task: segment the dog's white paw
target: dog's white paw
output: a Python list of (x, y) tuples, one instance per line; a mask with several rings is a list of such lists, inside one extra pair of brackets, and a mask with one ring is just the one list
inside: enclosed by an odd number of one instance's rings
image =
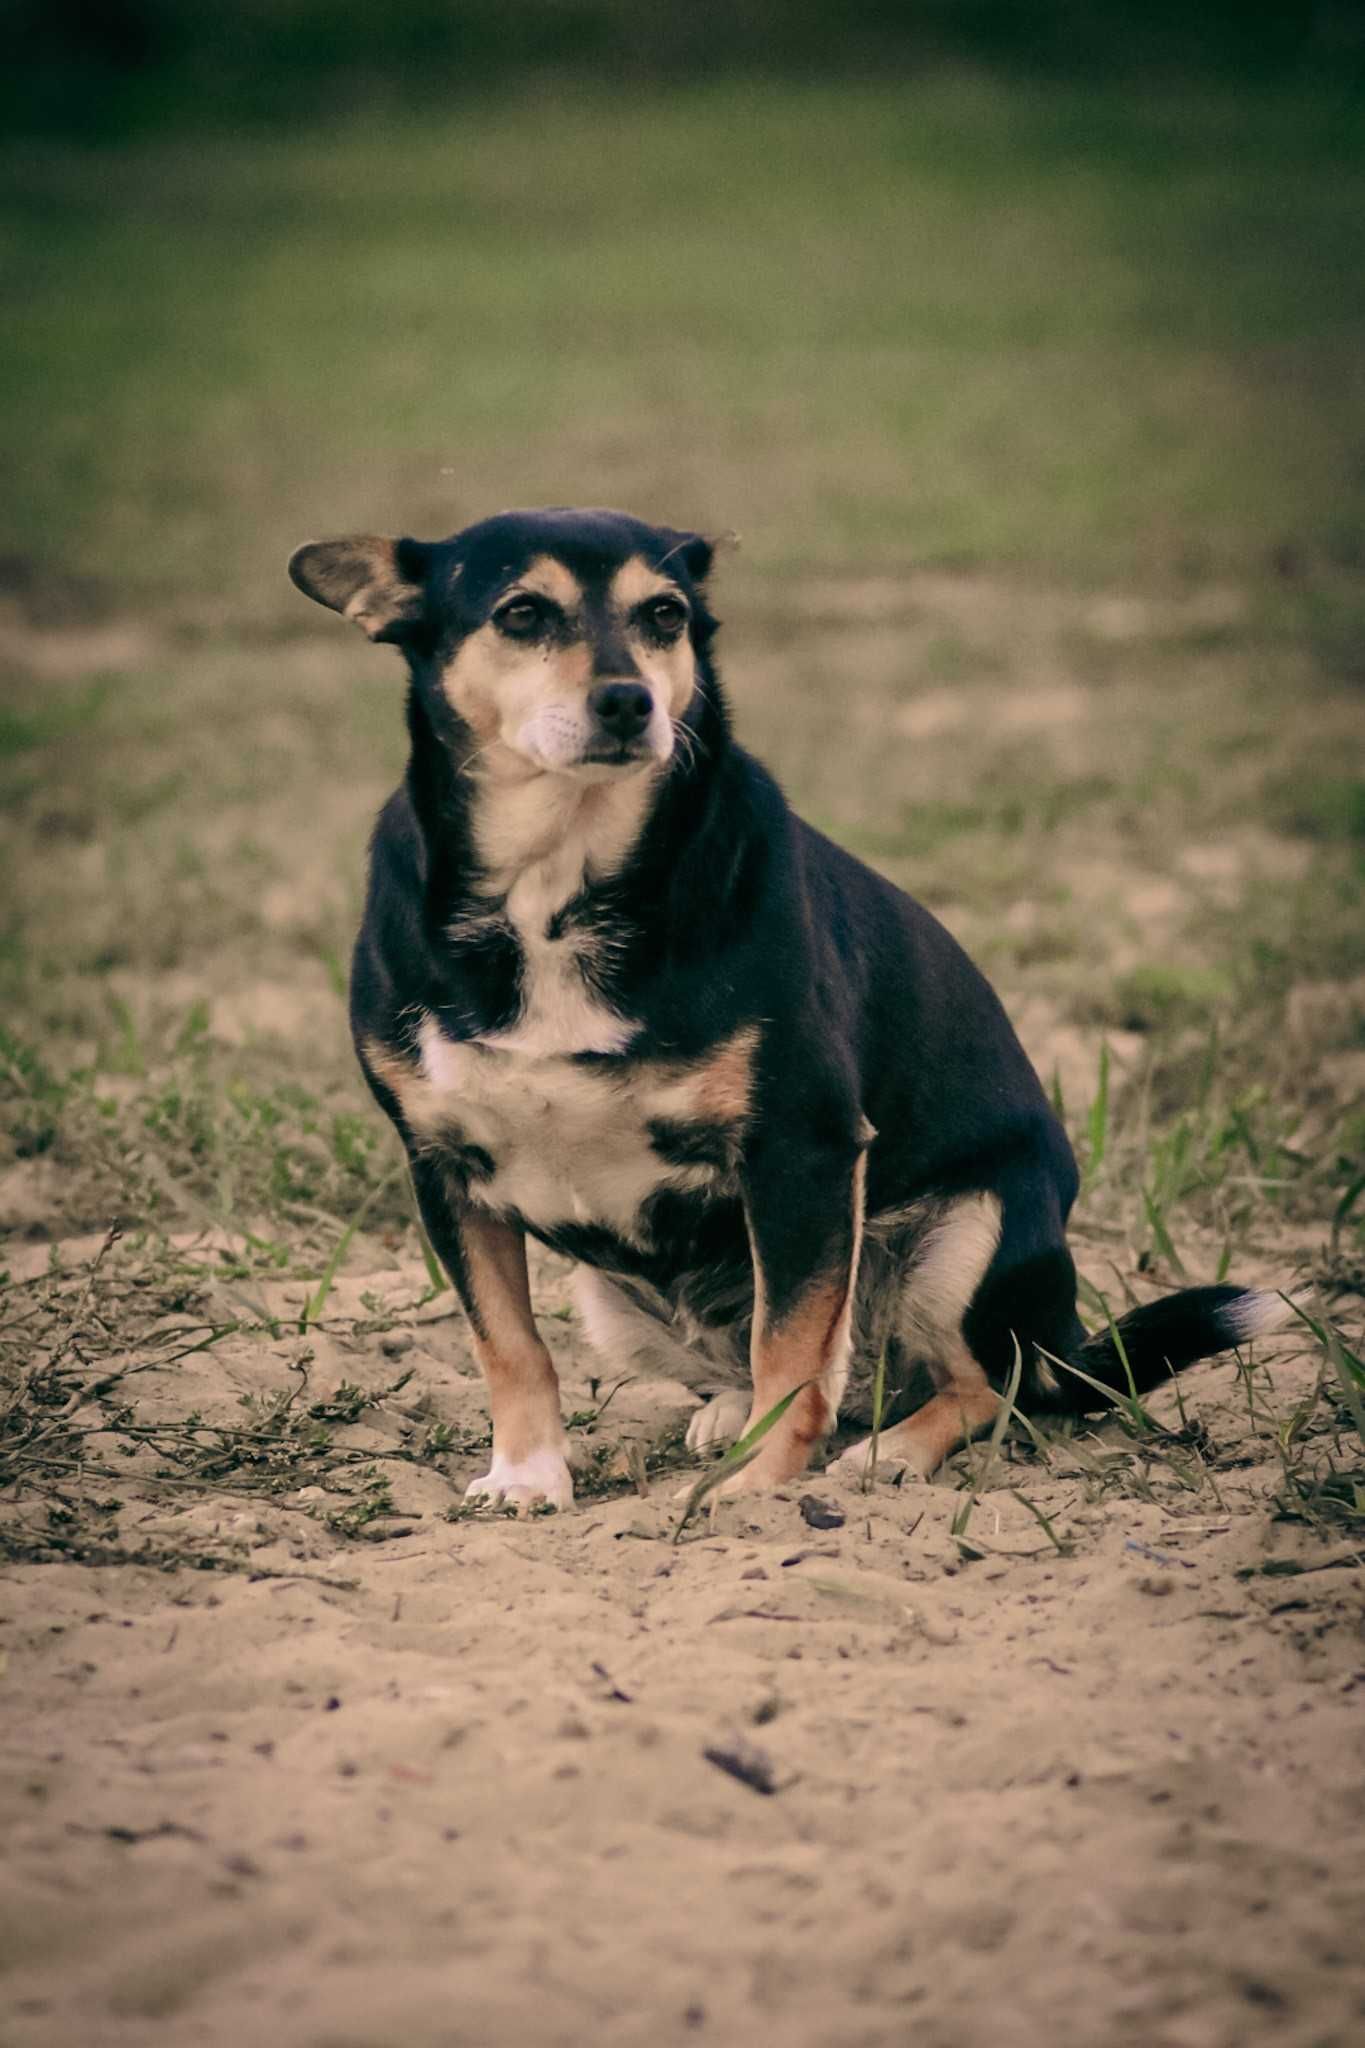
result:
[[(873, 1439), (869, 1437), (853, 1445), (826, 1466), (827, 1477), (861, 1485), (865, 1482), (872, 1460)], [(889, 1480), (907, 1471), (916, 1477), (922, 1476), (913, 1457), (883, 1440), (878, 1449), (876, 1464), (876, 1479)]]
[(556, 1449), (544, 1449), (515, 1462), (495, 1455), (489, 1473), (472, 1481), (466, 1490), (465, 1501), (468, 1506), (511, 1506), (521, 1510), (544, 1504), (560, 1510), (571, 1507), (574, 1498), (572, 1478), (568, 1464), (562, 1452)]
[(697, 1452), (726, 1445), (736, 1440), (743, 1430), (750, 1408), (750, 1398), (737, 1388), (723, 1391), (706, 1402), (691, 1415), (686, 1432), (686, 1446), (690, 1451)]

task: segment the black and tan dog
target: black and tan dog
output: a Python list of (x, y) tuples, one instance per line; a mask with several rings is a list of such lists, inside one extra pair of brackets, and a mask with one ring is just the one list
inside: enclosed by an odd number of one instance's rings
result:
[[(1112, 1336), (1085, 1337), (1064, 1230), (1078, 1182), (1070, 1147), (995, 995), (950, 936), (923, 908), (794, 816), (771, 776), (733, 741), (713, 661), (706, 540), (611, 512), (561, 510), (496, 516), (442, 542), (357, 538), (305, 545), (289, 564), (298, 588), (401, 650), (409, 667), (407, 777), (380, 814), (352, 980), (353, 1029), (365, 1076), (404, 1140), (425, 1225), (463, 1300), (490, 1391), (494, 1455), (470, 1495), (520, 1504), (573, 1498), (556, 1376), (531, 1314), (526, 1233), (576, 1259), (587, 1333), (613, 1356), (719, 1394), (693, 1416), (692, 1444), (720, 1441), (801, 1389), (732, 1489), (768, 1486), (796, 1476), (833, 1423), (844, 1395), (866, 1414), (874, 1360), (886, 1354), (893, 1396), (919, 1382), (929, 1398), (879, 1437), (879, 1469), (926, 1475), (996, 1412), (998, 1387), (1022, 1347), (1024, 1407), (1093, 1408), (1083, 1381), (1049, 1363), (1060, 1358), (1112, 1387), (1127, 1384)], [(1280, 1298), (1224, 1286), (1190, 1289), (1124, 1317), (1119, 1332), (1139, 1388), (1284, 1320)], [(856, 1445), (834, 1469), (861, 1474), (868, 1447)]]

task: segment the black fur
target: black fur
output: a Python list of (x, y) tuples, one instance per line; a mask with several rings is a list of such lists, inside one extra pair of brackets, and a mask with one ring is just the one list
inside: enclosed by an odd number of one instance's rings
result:
[[(715, 626), (703, 593), (711, 553), (705, 541), (616, 514), (560, 511), (499, 516), (440, 543), (399, 542), (393, 554), (401, 596), (375, 637), (397, 642), (409, 662), (410, 763), (373, 836), (367, 907), (354, 958), (352, 1013), (356, 1039), (410, 1053), (412, 1018), (426, 1011), (457, 1041), (509, 1026), (522, 999), (519, 941), (483, 892), (461, 767), (474, 743), (438, 686), (442, 666), (532, 556), (553, 553), (594, 592), (632, 554), (667, 565), (687, 595), (700, 684), (633, 857), (616, 877), (585, 887), (553, 920), (610, 938), (582, 970), (636, 1033), (622, 1055), (582, 1054), (588, 1064), (690, 1060), (747, 1025), (759, 1032), (753, 1107), (743, 1132), (657, 1123), (650, 1136), (661, 1158), (716, 1167), (710, 1192), (656, 1194), (630, 1239), (568, 1217), (537, 1229), (544, 1241), (648, 1291), (667, 1311), (743, 1324), (751, 1298), (747, 1204), (775, 1311), (848, 1252), (851, 1178), (873, 1125), (865, 1191), (868, 1218), (981, 1190), (1000, 1197), (1004, 1220), (998, 1247), (964, 1322), (968, 1343), (998, 1386), (1020, 1342), (1026, 1364), (1025, 1399), (1084, 1410), (1099, 1404), (1073, 1374), (1037, 1375), (1039, 1353), (1074, 1362), (1110, 1387), (1126, 1385), (1125, 1368), (1107, 1332), (1089, 1341), (1078, 1318), (1065, 1227), (1079, 1182), (1069, 1143), (992, 989), (931, 913), (792, 814), (772, 776), (734, 741), (711, 649)], [(1193, 1289), (1124, 1318), (1120, 1334), (1139, 1387), (1232, 1341), (1223, 1314), (1241, 1289)], [(378, 1099), (410, 1141), (424, 1214), (437, 1217), (438, 1248), (461, 1281), (458, 1231), (440, 1224), (451, 1186), (474, 1202), (493, 1162), (455, 1150), (441, 1171), (422, 1155), (381, 1077), (370, 1075)], [(913, 1257), (913, 1229), (896, 1252)]]

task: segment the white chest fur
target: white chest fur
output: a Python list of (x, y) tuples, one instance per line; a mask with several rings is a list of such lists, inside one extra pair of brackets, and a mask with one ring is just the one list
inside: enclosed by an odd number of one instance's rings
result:
[(675, 1164), (662, 1158), (651, 1140), (650, 1124), (711, 1121), (716, 1094), (716, 1056), (699, 1063), (624, 1063), (619, 1067), (581, 1066), (567, 1059), (484, 1042), (452, 1042), (429, 1014), (418, 1028), (419, 1065), (403, 1108), (420, 1134), (436, 1142), (444, 1131), (489, 1153), (495, 1172), (472, 1187), (473, 1198), (494, 1208), (516, 1211), (540, 1229), (568, 1223), (596, 1224), (629, 1241), (642, 1241), (642, 1207), (660, 1188), (717, 1188), (725, 1170), (712, 1164)]
[[(649, 778), (584, 790), (559, 777), (483, 790), (473, 818), (486, 880), (488, 907), (449, 931), (456, 946), (490, 925), (512, 928), (522, 956), (521, 1009), (513, 1024), (465, 1042), (450, 1039), (430, 1012), (418, 1018), (414, 1058), (373, 1041), (364, 1048), (370, 1068), (396, 1096), (412, 1134), (436, 1151), (444, 1143), (482, 1148), (494, 1170), (471, 1183), (471, 1197), (493, 1208), (516, 1211), (537, 1229), (575, 1223), (597, 1225), (638, 1244), (647, 1233), (643, 1207), (659, 1189), (719, 1189), (733, 1179), (729, 1164), (749, 1109), (757, 1031), (746, 1026), (699, 1058), (684, 1062), (620, 1059), (582, 1064), (574, 1054), (620, 1055), (639, 1028), (596, 996), (580, 971), (586, 948), (609, 946), (610, 938), (557, 917), (586, 884), (617, 872), (637, 840), (649, 802)], [(661, 1156), (658, 1125), (706, 1126), (731, 1133), (735, 1145), (708, 1148), (707, 1160)]]
[[(559, 926), (556, 916), (575, 900), (589, 880), (601, 880), (619, 869), (639, 835), (649, 796), (649, 780), (641, 777), (619, 786), (581, 788), (546, 775), (531, 782), (484, 792), (473, 813), (475, 837), (486, 865), (488, 895), (500, 900), (491, 920), (512, 929), (522, 956), (522, 1011), (513, 1025), (483, 1037), (483, 1045), (536, 1058), (622, 1051), (635, 1027), (604, 1004), (585, 982), (580, 966), (591, 953), (600, 961), (611, 942), (609, 934)], [(450, 934), (458, 941), (466, 923)]]
[(568, 928), (556, 937), (555, 917), (583, 884), (581, 858), (576, 872), (562, 860), (548, 859), (533, 865), (517, 878), (505, 897), (500, 918), (514, 930), (522, 956), (522, 1010), (514, 1025), (482, 1036), (481, 1045), (536, 1058), (565, 1057), (578, 1052), (619, 1053), (634, 1034), (635, 1026), (615, 1013), (594, 994), (583, 977), (582, 964), (589, 955), (600, 957), (610, 941), (605, 935)]

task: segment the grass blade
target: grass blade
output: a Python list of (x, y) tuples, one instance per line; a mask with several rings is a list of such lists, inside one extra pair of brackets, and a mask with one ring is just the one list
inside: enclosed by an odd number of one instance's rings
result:
[(422, 1219), (414, 1191), (409, 1180), (415, 1226), (422, 1253), (432, 1297), (437, 1296), (450, 1287), (451, 1283), (437, 1257)]
[(792, 1389), (729, 1448), (714, 1470), (704, 1475), (689, 1495), (672, 1540), (676, 1546), (702, 1502), (724, 1481), (748, 1464), (755, 1455), (762, 1440), (785, 1414), (799, 1394), (815, 1382), (808, 1379)]
[(972, 1512), (992, 1473), (999, 1449), (1012, 1417), (1022, 1378), (1023, 1361), (1018, 1339), (1014, 1337), (1014, 1362), (987, 1444), (981, 1471), (973, 1485), (963, 1506), (954, 1517), (950, 1533), (955, 1537), (965, 1536)]
[(1327, 1325), (1329, 1350), (1345, 1385), (1360, 1394), (1365, 1394), (1365, 1363), (1345, 1347), (1334, 1326)]
[(1107, 1039), (1101, 1039), (1097, 1090), (1089, 1112), (1087, 1130), (1089, 1148), (1084, 1177), (1085, 1184), (1088, 1188), (1098, 1175), (1107, 1151), (1109, 1127), (1109, 1102), (1110, 1056)]
[(1182, 1281), (1188, 1277), (1184, 1265), (1177, 1252), (1166, 1225), (1162, 1211), (1153, 1195), (1144, 1184), (1141, 1191), (1146, 1217), (1158, 1250)]
[(1324, 1316), (1320, 1319), (1310, 1316), (1292, 1297), (1282, 1294), (1283, 1298), (1313, 1333), (1323, 1348), (1339, 1380), (1358, 1435), (1365, 1445), (1365, 1363), (1345, 1346), (1334, 1326)]
[(300, 1317), (299, 1330), (304, 1331), (319, 1319), (332, 1288), (338, 1269), (363, 1221), (379, 1197), (391, 1187), (403, 1169), (399, 1168), (392, 1171), (370, 1189), (345, 1227), (328, 1260), (315, 1291), (305, 1304)]
[(1102, 1396), (1104, 1402), (1118, 1409), (1130, 1422), (1137, 1434), (1153, 1434), (1157, 1426), (1145, 1409), (1135, 1391), (1129, 1394), (1111, 1387), (1072, 1363), (1044, 1351), (1043, 1356), (1053, 1365), (1073, 1375)]
[(883, 1415), (886, 1372), (886, 1346), (882, 1347), (877, 1364), (873, 1389), (873, 1407), (869, 1459), (863, 1475), (862, 1492), (867, 1493), (873, 1491), (875, 1485), (880, 1433)]
[(1107, 1317), (1109, 1313), (1106, 1299), (1096, 1286), (1082, 1273), (1077, 1272), (1078, 1298), (1091, 1314)]
[(1038, 1523), (1060, 1556), (1069, 1556), (1073, 1546), (1057, 1535), (1050, 1520), (1039, 1507), (1016, 1489), (1009, 1489), (1011, 1496), (1031, 1514)]
[(1128, 1396), (1134, 1410), (1146, 1427), (1149, 1421), (1139, 1399), (1135, 1378), (1120, 1330), (1107, 1301), (1103, 1301), (1104, 1309), (1110, 1336), (1123, 1369), (1127, 1384)]
[(1346, 1188), (1333, 1213), (1330, 1238), (1332, 1253), (1336, 1253), (1342, 1231), (1356, 1203), (1365, 1191), (1365, 1172), (1361, 1172)]

